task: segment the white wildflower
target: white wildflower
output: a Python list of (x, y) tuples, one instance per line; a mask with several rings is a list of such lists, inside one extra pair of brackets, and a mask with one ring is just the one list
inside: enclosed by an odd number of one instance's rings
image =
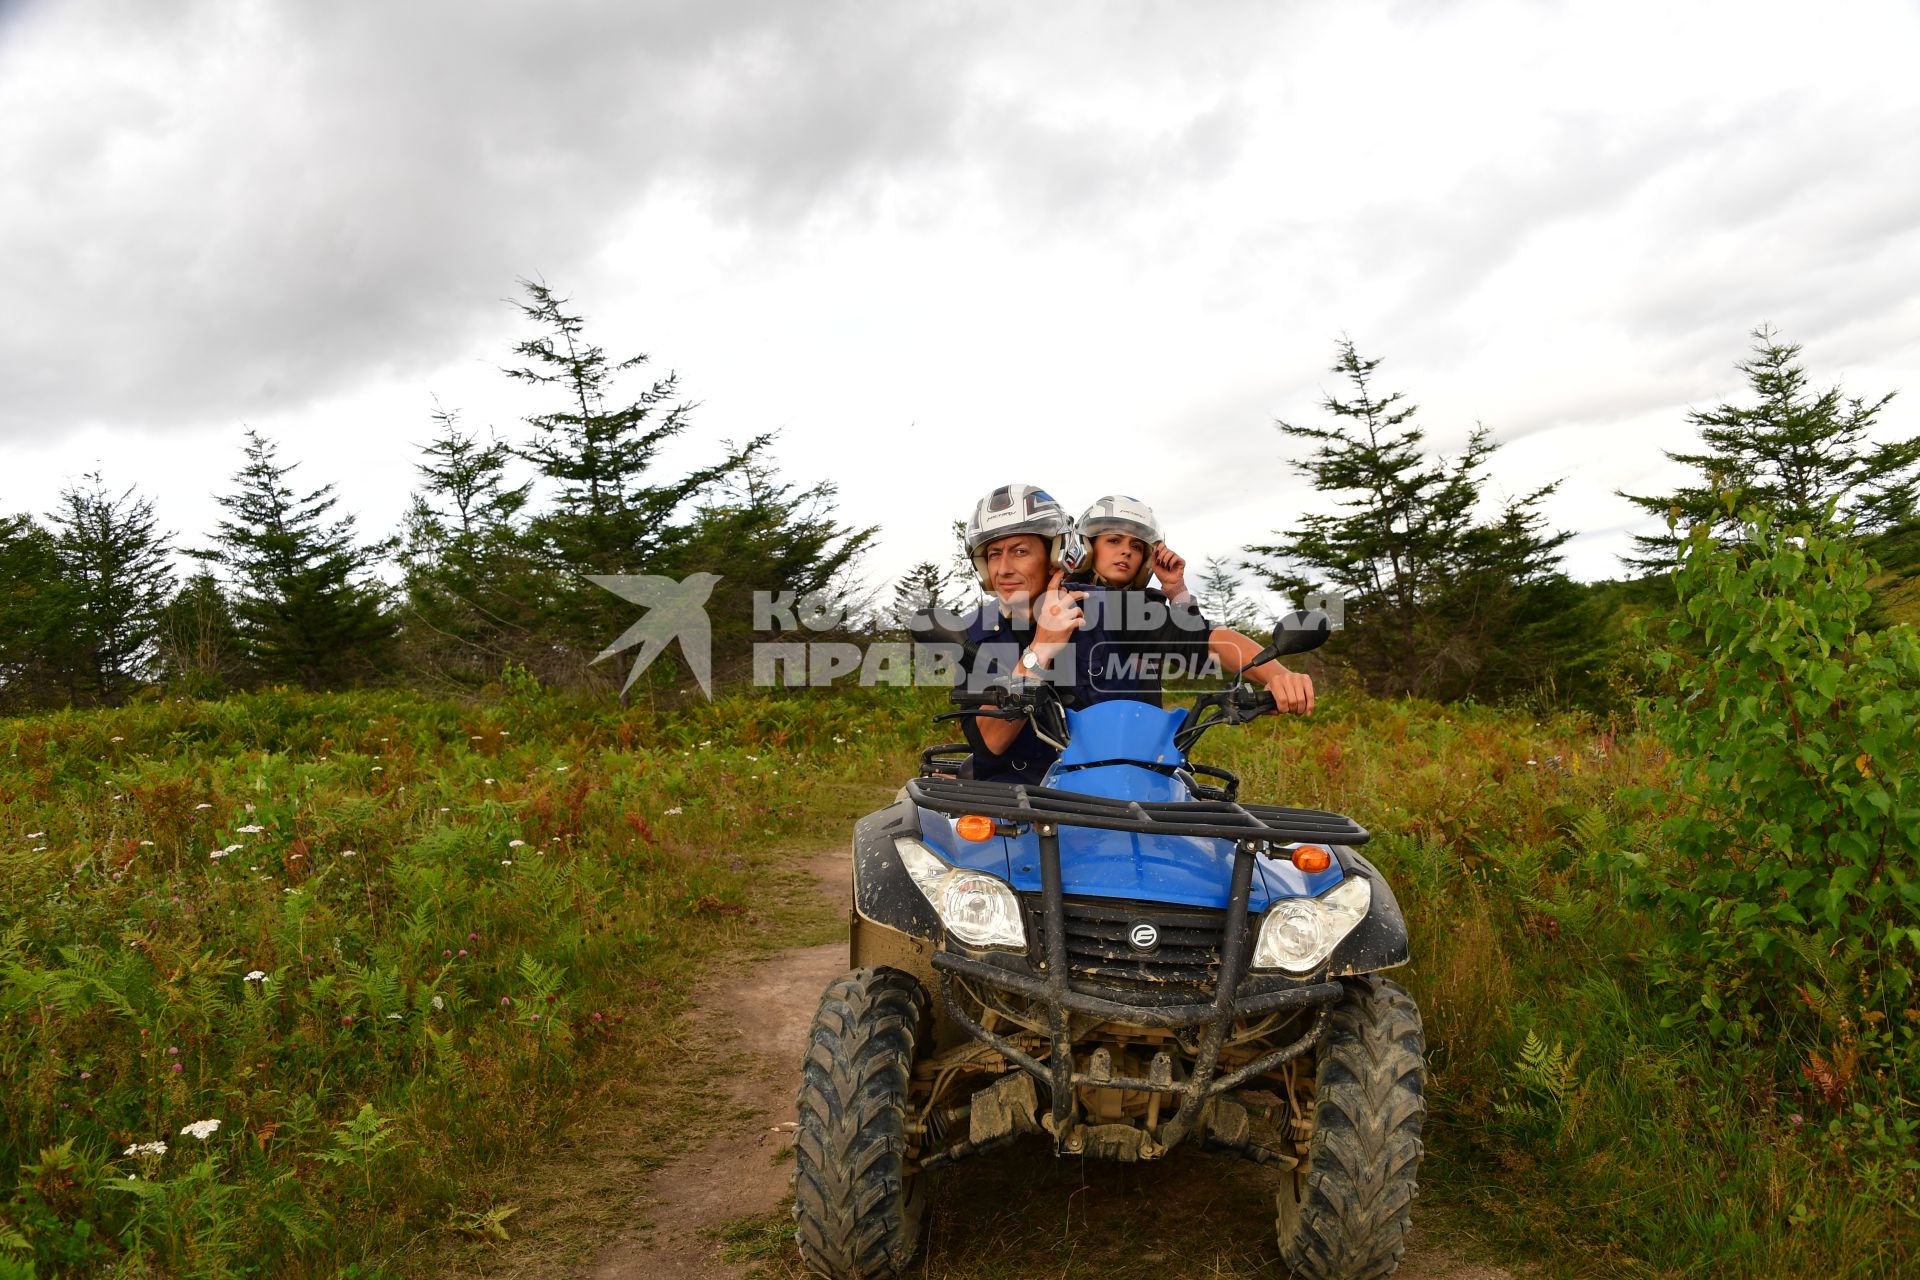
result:
[(182, 1136), (191, 1136), (204, 1142), (221, 1127), (221, 1120), (216, 1118), (194, 1122), (184, 1126), (180, 1132)]
[(526, 842), (520, 839), (515, 839), (508, 842), (508, 848), (517, 848), (524, 847)]
[(209, 855), (210, 859), (218, 860), (228, 855), (228, 850), (222, 849), (212, 851)]
[(504, 859), (500, 861), (502, 866), (513, 866), (513, 861)]
[(665, 810), (662, 816), (677, 816), (683, 814), (683, 809), (679, 805)]
[(154, 842), (147, 839), (143, 839), (138, 842), (140, 847), (154, 847)]
[(494, 785), (495, 779), (488, 777), (483, 779), (484, 785), (490, 786)]
[(203, 810), (207, 810), (213, 807), (212, 803), (203, 802), (195, 805), (195, 811)]
[(241, 834), (255, 834), (263, 832), (266, 828), (257, 824), (249, 824), (235, 829), (236, 833)]
[(125, 740), (123, 735), (115, 735), (109, 738), (111, 742), (121, 742)]
[(443, 1011), (445, 1006), (443, 998), (437, 994), (431, 998), (431, 1006), (436, 1011)]
[(356, 856), (356, 851), (349, 849), (341, 851), (340, 856), (348, 858)]
[(380, 772), (384, 771), (384, 766), (371, 766), (371, 772)]
[(264, 983), (268, 978), (267, 974), (263, 971), (257, 969), (247, 973), (244, 977), (244, 981), (253, 982), (260, 982)]
[(26, 839), (31, 840), (43, 838), (46, 834), (45, 830), (32, 833), (27, 833)]
[(403, 1015), (397, 1012), (386, 1015), (387, 1020), (403, 1020)]
[(703, 740), (696, 745), (701, 748), (705, 748), (712, 745), (711, 740)]
[[(164, 1141), (152, 1141), (154, 1142), (132, 1144), (126, 1150), (124, 1154), (128, 1156), (164, 1156), (168, 1150), (168, 1144)], [(218, 1120), (213, 1122), (217, 1128)]]
[(843, 744), (847, 740), (843, 737), (837, 734), (832, 736), (832, 741), (837, 744)]

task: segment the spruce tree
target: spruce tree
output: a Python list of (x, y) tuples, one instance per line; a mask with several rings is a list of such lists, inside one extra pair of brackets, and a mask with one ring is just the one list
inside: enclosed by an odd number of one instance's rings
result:
[(510, 484), (506, 471), (514, 452), (496, 436), (484, 442), (459, 427), (457, 412), (436, 407), (432, 416), (439, 433), (421, 448), (425, 458), (415, 466), (423, 481), (405, 517), (401, 554), (407, 604), (402, 627), (406, 661), (417, 671), (468, 685), (494, 679), (510, 658), (528, 664), (537, 658), (541, 645), (538, 635), (549, 592), (524, 524), (532, 483)]
[(149, 669), (158, 643), (160, 615), (173, 591), (169, 538), (158, 530), (151, 501), (135, 497), (132, 487), (115, 497), (107, 491), (103, 477), (97, 472), (86, 477), (86, 485), (69, 487), (60, 494), (61, 504), (48, 518), (69, 613), (62, 662), (72, 698), (119, 701)]
[(1527, 589), (1560, 580), (1560, 548), (1571, 535), (1547, 530), (1541, 508), (1556, 484), (1509, 500), (1495, 520), (1480, 520), (1486, 465), (1498, 446), (1485, 428), (1476, 426), (1461, 453), (1450, 461), (1430, 455), (1414, 407), (1399, 391), (1382, 395), (1372, 384), (1380, 359), (1362, 358), (1350, 340), (1341, 339), (1333, 370), (1351, 384), (1350, 398), (1327, 394), (1321, 406), (1334, 420), (1326, 427), (1277, 422), (1284, 435), (1313, 445), (1313, 451), (1292, 466), (1335, 500), (1336, 511), (1306, 514), (1276, 543), (1247, 549), (1277, 561), (1257, 568), (1270, 587), (1292, 595), (1308, 586), (1331, 585), (1344, 596), (1346, 626), (1337, 648), (1376, 692), (1444, 697), (1505, 694), (1519, 690), (1493, 686), (1491, 657), (1510, 634)]
[(912, 567), (895, 585), (894, 595), (886, 620), (888, 627), (904, 629), (915, 615), (924, 611), (948, 609), (954, 606), (954, 585), (947, 571), (932, 561), (923, 561)]
[(1830, 513), (1864, 533), (1884, 531), (1914, 517), (1920, 469), (1920, 434), (1902, 441), (1870, 444), (1867, 437), (1894, 392), (1872, 401), (1846, 397), (1838, 385), (1815, 392), (1800, 360), (1801, 346), (1781, 341), (1773, 330), (1764, 326), (1753, 330), (1753, 357), (1735, 366), (1749, 380), (1752, 404), (1725, 403), (1688, 413), (1703, 446), (1697, 451), (1667, 451), (1668, 458), (1696, 469), (1699, 479), (1666, 495), (1621, 495), (1645, 512), (1673, 525), (1672, 531), (1635, 537), (1636, 553), (1623, 559), (1643, 572), (1672, 568), (1692, 526), (1706, 525), (1723, 541), (1738, 540), (1741, 526), (1733, 512), (1751, 506), (1765, 511), (1780, 524), (1826, 523)]
[(250, 665), (266, 680), (296, 682), (311, 688), (335, 687), (383, 672), (395, 624), (383, 611), (383, 591), (361, 571), (369, 552), (356, 542), (352, 515), (333, 516), (338, 501), (330, 484), (300, 497), (287, 483), (298, 464), (280, 465), (275, 443), (249, 429), (243, 466), (235, 475), (236, 490), (218, 499), (231, 515), (219, 524), (212, 548), (193, 552), (194, 557), (225, 570), (232, 583), (235, 620)]
[(0, 516), (0, 708), (17, 709), (50, 704), (60, 698), (64, 685), (56, 655), (63, 649), (70, 629), (71, 605), (61, 577), (54, 537), (28, 515)]

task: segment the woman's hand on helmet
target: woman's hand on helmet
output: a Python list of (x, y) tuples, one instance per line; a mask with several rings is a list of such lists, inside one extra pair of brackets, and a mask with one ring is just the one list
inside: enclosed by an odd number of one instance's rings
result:
[(1152, 553), (1151, 562), (1154, 575), (1160, 584), (1160, 589), (1170, 599), (1179, 600), (1189, 594), (1184, 574), (1187, 561), (1162, 543)]

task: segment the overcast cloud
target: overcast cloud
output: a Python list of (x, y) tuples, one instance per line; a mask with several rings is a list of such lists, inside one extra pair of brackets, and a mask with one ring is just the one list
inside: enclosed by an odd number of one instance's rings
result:
[(0, 1), (0, 247), (11, 303), (0, 319), (0, 510), (47, 510), (58, 488), (94, 466), (151, 494), (188, 543), (208, 529), (244, 423), (278, 438), (310, 484), (333, 481), (370, 531), (398, 520), (433, 398), (510, 433), (531, 404), (496, 371), (520, 331), (505, 298), (534, 273), (572, 297), (610, 351), (649, 350), (703, 404), (678, 460), (775, 427), (790, 479), (837, 479), (847, 520), (882, 526), (875, 580), (947, 551), (945, 527), (989, 487), (1016, 478), (1047, 484), (1075, 505), (1116, 489), (1154, 501), (1194, 559), (1267, 538), (1313, 496), (1288, 467), (1272, 418), (1315, 420), (1336, 336), (1349, 333), (1418, 404), (1435, 443), (1456, 446), (1479, 421), (1506, 443), (1493, 468), (1505, 493), (1566, 477), (1553, 509), (1580, 577), (1610, 574), (1635, 516), (1611, 491), (1668, 484), (1687, 409), (1735, 394), (1748, 329), (1768, 322), (1804, 345), (1815, 377), (1867, 396), (1900, 387), (1885, 433), (1920, 432), (1920, 90), (1909, 66), (1920, 32), (1914, 6), (1415, 4), (884, 4), (752, 2), (347, 5)]

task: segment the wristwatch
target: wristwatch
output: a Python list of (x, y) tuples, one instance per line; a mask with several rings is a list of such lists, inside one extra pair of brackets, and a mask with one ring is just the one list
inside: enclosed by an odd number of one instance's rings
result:
[(1041, 663), (1034, 649), (1030, 647), (1023, 652), (1018, 665), (1024, 672), (1037, 673), (1041, 668)]

